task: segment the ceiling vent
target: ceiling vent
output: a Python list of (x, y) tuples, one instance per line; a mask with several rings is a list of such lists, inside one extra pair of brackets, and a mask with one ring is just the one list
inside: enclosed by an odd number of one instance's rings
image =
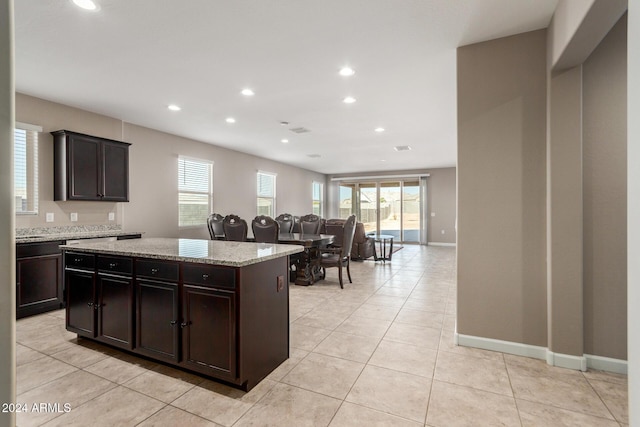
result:
[(289, 130), (297, 134), (305, 133), (310, 132), (310, 130), (306, 128), (302, 127), (298, 127), (296, 128), (290, 128)]
[(411, 147), (407, 145), (403, 145), (405, 146), (395, 146), (394, 149), (396, 151), (407, 151), (411, 150)]

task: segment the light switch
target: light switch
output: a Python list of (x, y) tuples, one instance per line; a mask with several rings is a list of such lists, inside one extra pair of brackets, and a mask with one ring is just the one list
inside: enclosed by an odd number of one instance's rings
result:
[(436, 216), (435, 212), (431, 212), (431, 217), (435, 217)]
[(53, 222), (54, 220), (54, 213), (46, 213), (46, 222)]
[(70, 215), (70, 219), (73, 223), (74, 222), (78, 221), (78, 214), (76, 213), (71, 213)]

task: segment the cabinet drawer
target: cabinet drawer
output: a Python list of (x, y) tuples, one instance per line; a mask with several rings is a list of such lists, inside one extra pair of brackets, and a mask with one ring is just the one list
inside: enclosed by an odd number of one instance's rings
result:
[(191, 264), (183, 264), (183, 279), (184, 283), (208, 286), (213, 287), (220, 287), (234, 289), (236, 284), (235, 275), (236, 270), (232, 268), (217, 267), (205, 265)]
[(65, 241), (52, 241), (50, 242), (26, 243), (18, 243), (16, 246), (16, 259), (24, 258), (28, 257), (45, 255), (58, 254), (62, 252), (58, 245), (65, 244)]
[(136, 262), (136, 276), (141, 277), (152, 278), (177, 282), (179, 279), (179, 264), (165, 261), (145, 260), (139, 258)]
[(65, 257), (65, 264), (67, 268), (88, 269), (93, 270), (95, 266), (95, 255), (84, 254), (71, 252), (66, 252)]
[(128, 275), (132, 275), (132, 259), (128, 258), (120, 257), (98, 256), (97, 263), (98, 271), (102, 272), (123, 273)]

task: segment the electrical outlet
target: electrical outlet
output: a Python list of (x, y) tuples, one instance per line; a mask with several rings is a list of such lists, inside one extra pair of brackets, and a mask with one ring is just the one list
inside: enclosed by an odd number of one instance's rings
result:
[(284, 276), (277, 276), (277, 292), (279, 292), (284, 289)]
[(441, 230), (441, 234), (445, 235), (443, 234), (445, 234), (445, 230), (443, 229)]
[(108, 215), (108, 220), (110, 221), (114, 221), (115, 219), (115, 213), (113, 212), (109, 212)]
[(76, 213), (71, 213), (70, 215), (70, 219), (73, 223), (74, 222), (78, 221), (78, 214)]
[(54, 213), (46, 213), (46, 222), (54, 222)]
[(431, 217), (435, 217), (436, 215), (436, 213), (435, 212), (431, 212)]

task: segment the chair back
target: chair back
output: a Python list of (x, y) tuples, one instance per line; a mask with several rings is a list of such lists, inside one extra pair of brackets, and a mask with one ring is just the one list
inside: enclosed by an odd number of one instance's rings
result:
[(321, 224), (320, 217), (314, 214), (310, 214), (300, 217), (300, 233), (305, 234), (318, 234)]
[(292, 215), (288, 214), (284, 213), (286, 214), (281, 214), (276, 217), (275, 221), (279, 224), (280, 232), (285, 233), (291, 233), (293, 229), (294, 221), (294, 219)]
[(356, 225), (356, 219), (355, 215), (350, 215), (344, 224), (342, 244), (342, 256), (347, 258), (350, 257), (355, 231)]
[(280, 229), (279, 223), (269, 216), (260, 215), (262, 216), (257, 216), (253, 219), (251, 224), (254, 237), (257, 243), (277, 243)]
[(209, 232), (212, 240), (216, 238), (216, 236), (224, 236), (223, 219), (224, 219), (222, 215), (215, 213), (208, 216), (207, 223)]
[(343, 245), (344, 225), (346, 221), (341, 219), (331, 219), (326, 221), (325, 226), (325, 234), (332, 235), (335, 237), (331, 245), (333, 247), (340, 247)]
[(246, 241), (248, 228), (246, 221), (242, 219), (236, 215), (231, 214), (226, 216), (223, 221), (223, 225), (225, 240), (230, 241)]

